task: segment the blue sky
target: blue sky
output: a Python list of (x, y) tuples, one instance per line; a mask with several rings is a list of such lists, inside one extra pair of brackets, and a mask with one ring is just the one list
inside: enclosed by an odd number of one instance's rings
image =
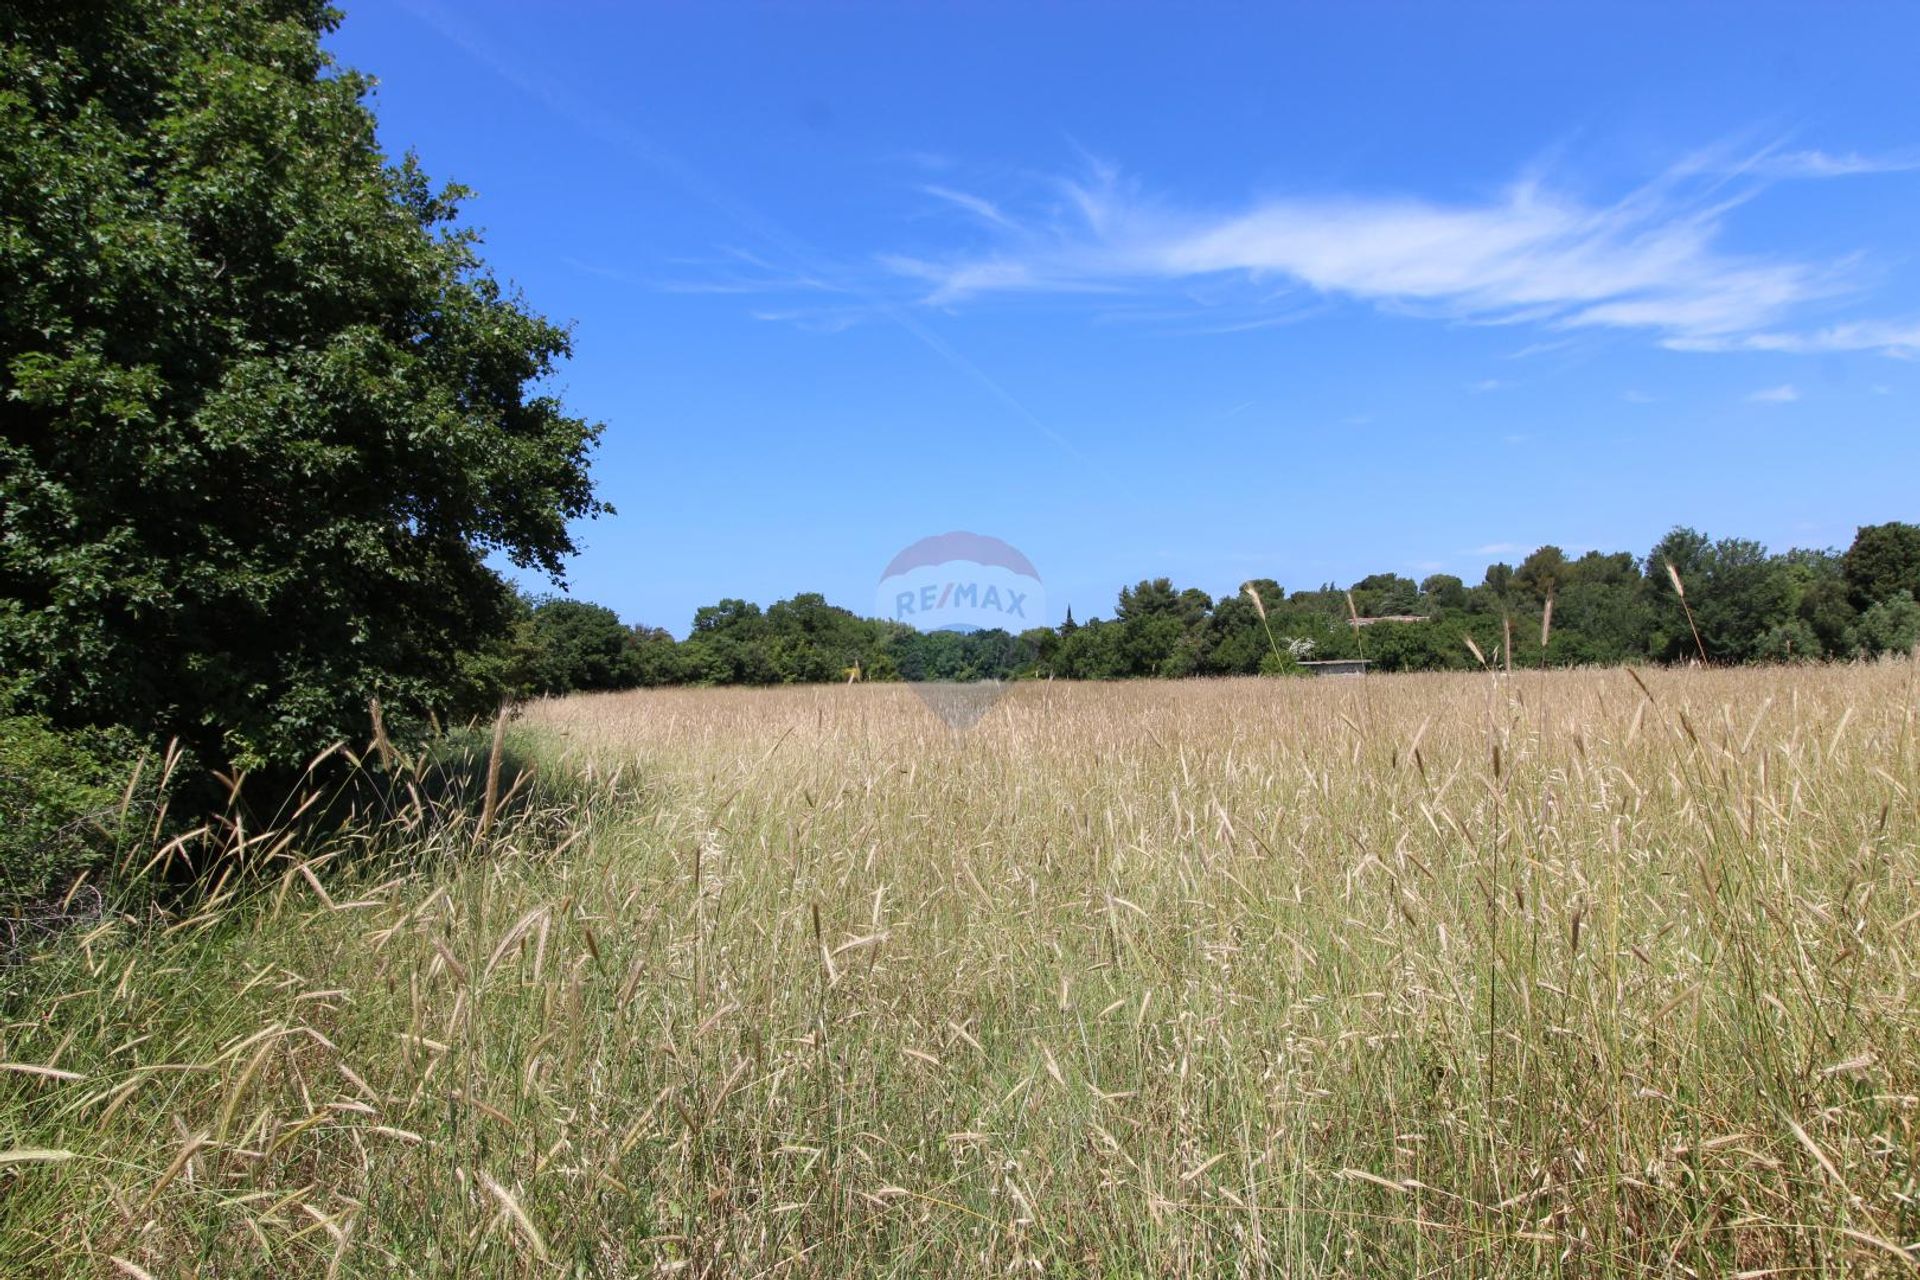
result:
[(608, 423), (595, 475), (620, 514), (581, 526), (573, 593), (682, 634), (698, 604), (816, 590), (863, 611), (891, 554), (923, 535), (966, 528), (1013, 542), (1038, 565), (1054, 613), (1108, 614), (1120, 585), (1160, 574), (1222, 595), (1255, 575), (1298, 589), (1378, 572), (1479, 574), (1542, 543), (1644, 552), (1674, 522), (1786, 546), (1845, 546), (1857, 524), (1920, 517), (1920, 114), (1911, 86), (1920, 8), (1903, 5), (1205, 6), (507, 3), (350, 2), (332, 51), (377, 78), (383, 142), (478, 192), (467, 210), (493, 267), (546, 315), (576, 325), (576, 355), (557, 382), (571, 410)]

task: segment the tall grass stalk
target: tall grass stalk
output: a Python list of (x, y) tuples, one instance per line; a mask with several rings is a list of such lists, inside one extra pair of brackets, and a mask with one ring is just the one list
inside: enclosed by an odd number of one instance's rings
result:
[(1014, 687), (970, 733), (957, 736), (900, 686), (655, 691), (538, 703), (434, 777), (410, 764), (378, 802), (325, 797), (282, 833), (249, 832), (241, 870), (216, 893), (156, 916), (112, 917), (42, 947), (9, 971), (0, 1052), (0, 1275), (251, 1275), (1894, 1275), (1911, 1273), (1920, 1232), (1920, 759), (1908, 662), (1825, 669), (1546, 672), (1521, 684), (1477, 674)]

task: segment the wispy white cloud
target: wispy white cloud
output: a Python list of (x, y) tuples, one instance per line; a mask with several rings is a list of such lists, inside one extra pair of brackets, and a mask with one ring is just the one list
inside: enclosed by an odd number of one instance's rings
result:
[(1771, 177), (1817, 179), (1920, 171), (1920, 150), (1910, 150), (1875, 156), (1864, 155), (1858, 152), (1834, 153), (1814, 149), (1790, 152), (1773, 152), (1762, 155), (1747, 166), (1747, 170)]
[(1477, 547), (1472, 550), (1471, 554), (1484, 556), (1510, 554), (1521, 550), (1520, 545), (1509, 542), (1494, 542)]
[(1637, 404), (1650, 404), (1656, 402), (1657, 397), (1640, 390), (1631, 388), (1624, 391), (1621, 398), (1628, 403)]
[(1667, 344), (1677, 349), (1717, 351), (1733, 350), (1809, 354), (1855, 351), (1874, 351), (1901, 358), (1920, 358), (1920, 320), (1898, 321), (1875, 320), (1843, 323), (1805, 332), (1764, 331), (1744, 334), (1699, 336), (1672, 340)]
[(871, 312), (863, 308), (815, 308), (759, 309), (749, 312), (753, 319), (765, 322), (789, 324), (805, 332), (828, 334), (841, 332), (870, 318)]
[(926, 184), (919, 188), (922, 192), (952, 204), (995, 226), (1011, 229), (1014, 224), (993, 202), (982, 197), (940, 185)]
[(786, 269), (753, 252), (735, 247), (722, 247), (719, 260), (679, 260), (678, 265), (691, 269), (689, 277), (658, 282), (655, 286), (664, 292), (687, 294), (718, 294), (843, 293), (849, 290), (822, 272)]
[[(1288, 195), (1259, 200), (1236, 210), (1204, 210), (1153, 197), (1110, 165), (1091, 162), (1083, 175), (1054, 183), (1054, 199), (1022, 214), (983, 196), (932, 188), (977, 213), (1001, 233), (987, 250), (886, 255), (884, 269), (925, 286), (923, 304), (951, 308), (992, 295), (1110, 291), (1196, 290), (1258, 292), (1261, 305), (1305, 294), (1366, 303), (1399, 313), (1478, 323), (1527, 323), (1564, 330), (1620, 330), (1646, 332), (1668, 347), (1692, 350), (1878, 350), (1900, 355), (1920, 349), (1920, 327), (1861, 321), (1803, 335), (1792, 324), (1805, 304), (1846, 294), (1857, 285), (1857, 263), (1736, 252), (1724, 246), (1723, 228), (1734, 211), (1782, 176), (1892, 171), (1908, 159), (1807, 151), (1765, 154), (1733, 166), (1694, 156), (1612, 202), (1597, 202), (1529, 173), (1479, 201), (1445, 203), (1412, 195)], [(1527, 344), (1516, 357), (1558, 349), (1560, 339)]]
[(1483, 394), (1502, 390), (1512, 386), (1510, 382), (1494, 378), (1485, 378), (1469, 384), (1466, 389), (1470, 392), (1476, 394)]
[(1801, 398), (1800, 392), (1793, 384), (1789, 383), (1755, 391), (1746, 397), (1749, 402), (1774, 404), (1795, 402)]
[(1506, 359), (1525, 359), (1566, 349), (1575, 345), (1575, 339), (1559, 339), (1528, 344), (1507, 354)]

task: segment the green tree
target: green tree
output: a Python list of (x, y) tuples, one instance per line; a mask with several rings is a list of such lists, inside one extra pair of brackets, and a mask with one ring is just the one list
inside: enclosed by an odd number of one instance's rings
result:
[(1550, 661), (1574, 663), (1617, 663), (1647, 656), (1651, 623), (1641, 571), (1635, 556), (1626, 552), (1608, 554), (1592, 550), (1563, 568), (1555, 594), (1553, 635), (1549, 648)]
[(1470, 591), (1468, 607), (1471, 611), (1496, 615), (1513, 610), (1515, 602), (1513, 598), (1517, 592), (1513, 567), (1503, 562), (1494, 562), (1486, 569), (1482, 583)]
[(767, 620), (758, 605), (735, 597), (696, 610), (689, 636), (680, 648), (687, 680), (694, 683), (712, 685), (777, 683), (779, 675), (767, 647)]
[(685, 661), (673, 636), (666, 629), (641, 625), (634, 627), (628, 640), (631, 667), (635, 682), (644, 688), (682, 683), (686, 678)]
[(1819, 658), (1821, 650), (1820, 640), (1809, 624), (1799, 617), (1793, 617), (1767, 630), (1757, 645), (1756, 656), (1767, 662), (1804, 662)]
[(1920, 606), (1909, 592), (1900, 590), (1861, 614), (1858, 630), (1865, 648), (1871, 653), (1908, 653), (1920, 642)]
[(1413, 614), (1419, 605), (1419, 589), (1413, 580), (1400, 575), (1381, 573), (1367, 576), (1354, 584), (1351, 590), (1358, 612), (1363, 616), (1404, 616)]
[(1514, 571), (1511, 584), (1536, 607), (1542, 606), (1547, 599), (1555, 595), (1570, 577), (1570, 567), (1562, 550), (1558, 546), (1546, 545), (1534, 550)]
[(611, 609), (581, 601), (557, 598), (540, 601), (531, 612), (531, 631), (534, 653), (531, 665), (531, 682), (536, 693), (551, 695), (632, 687), (640, 682), (631, 633)]
[(1144, 580), (1131, 587), (1123, 587), (1119, 594), (1115, 617), (1118, 621), (1125, 622), (1164, 615), (1180, 618), (1187, 603), (1182, 592), (1177, 591), (1167, 577)]
[(1684, 585), (1692, 589), (1696, 600), (1705, 584), (1711, 553), (1711, 539), (1691, 527), (1677, 526), (1666, 534), (1646, 556), (1642, 585), (1643, 599), (1648, 609), (1648, 655), (1663, 661), (1681, 661), (1698, 656), (1698, 649), (1683, 600), (1673, 585), (1672, 576), (1677, 573)]
[(1863, 611), (1903, 590), (1915, 597), (1920, 597), (1920, 525), (1896, 522), (1859, 527), (1853, 542), (1841, 560), (1841, 567), (1855, 607)]
[(1456, 623), (1426, 622), (1405, 623), (1385, 622), (1366, 627), (1361, 643), (1377, 670), (1387, 672), (1447, 669), (1462, 666), (1471, 658), (1459, 638), (1461, 634)]
[(1051, 628), (1042, 626), (1026, 629), (1017, 637), (1023, 660), (1021, 675), (1045, 677), (1054, 674), (1053, 665), (1061, 639), (1060, 634)]
[(412, 160), (390, 165), (377, 144), (365, 77), (335, 68), (319, 44), (336, 15), (310, 0), (43, 0), (0, 7), (0, 396), (0, 668), (14, 675), (13, 701), (65, 725), (114, 724), (184, 739), (210, 761), (291, 765), (330, 741), (366, 734), (368, 698), (382, 697), (396, 726), (405, 713), (448, 708), (464, 687), (462, 656), (507, 629), (515, 608), (487, 555), (560, 579), (571, 519), (598, 513), (586, 467), (599, 427), (568, 415), (539, 387), (569, 350), (567, 334), (529, 310), (485, 271), (474, 234), (455, 224), (459, 188), (433, 189)]
[(1063, 636), (1055, 661), (1060, 675), (1071, 679), (1114, 679), (1130, 674), (1120, 647), (1124, 623), (1094, 618), (1076, 627), (1074, 631)]
[(1449, 612), (1464, 609), (1468, 602), (1468, 595), (1463, 581), (1457, 576), (1446, 574), (1433, 574), (1420, 583), (1420, 599), (1423, 607), (1432, 612)]
[(1858, 619), (1844, 575), (1841, 556), (1831, 551), (1794, 549), (1779, 557), (1790, 588), (1789, 608), (1798, 627), (1782, 633), (1775, 646), (1785, 652), (1787, 641), (1792, 641), (1791, 655), (1795, 658), (1842, 657), (1853, 655), (1859, 644), (1855, 629)]
[(1193, 674), (1201, 663), (1207, 619), (1213, 605), (1210, 596), (1197, 589), (1176, 590), (1168, 578), (1143, 581), (1120, 591), (1115, 617), (1123, 632), (1121, 640), (1121, 674), (1173, 676)]
[(1696, 647), (1666, 567), (1670, 563), (1679, 575), (1709, 661), (1736, 662), (1762, 657), (1762, 640), (1790, 615), (1791, 581), (1786, 566), (1753, 540), (1731, 538), (1714, 541), (1684, 526), (1671, 531), (1647, 557), (1645, 581), (1656, 617), (1652, 640), (1653, 656), (1667, 660), (1685, 659)]
[[(1253, 601), (1244, 591), (1222, 597), (1215, 606), (1208, 620), (1203, 671), (1216, 675), (1254, 674), (1260, 670), (1262, 659), (1271, 656), (1274, 648)], [(1249, 585), (1260, 592), (1262, 602), (1270, 612), (1284, 601), (1284, 593), (1268, 580), (1262, 580), (1271, 593), (1259, 583)]]

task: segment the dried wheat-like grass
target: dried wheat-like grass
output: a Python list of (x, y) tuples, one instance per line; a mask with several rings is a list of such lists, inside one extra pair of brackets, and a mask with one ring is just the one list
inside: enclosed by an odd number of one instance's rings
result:
[(540, 702), (451, 749), (444, 778), (397, 754), (386, 790), (306, 807), (331, 823), (228, 832), (245, 854), (222, 888), (149, 922), (108, 914), (21, 966), (0, 1033), (0, 1273), (894, 1274), (1879, 1275), (1912, 1269), (1920, 1093), (1913, 974), (1920, 969), (1920, 699), (1909, 662), (1783, 670), (1554, 671), (1488, 680), (1505, 661), (1474, 652), (1482, 672), (1379, 679), (1015, 686), (969, 734), (955, 735), (904, 689), (869, 683), (775, 690), (668, 690)]

